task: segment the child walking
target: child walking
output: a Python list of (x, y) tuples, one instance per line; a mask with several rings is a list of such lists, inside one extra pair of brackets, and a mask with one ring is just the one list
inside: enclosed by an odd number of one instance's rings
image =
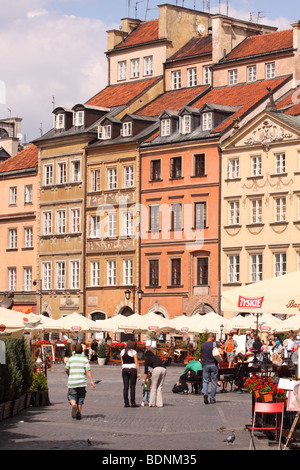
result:
[(146, 403), (147, 405), (149, 404), (151, 385), (152, 385), (151, 376), (152, 375), (151, 372), (148, 372), (147, 377), (144, 381), (143, 384), (143, 396), (141, 406), (143, 407)]

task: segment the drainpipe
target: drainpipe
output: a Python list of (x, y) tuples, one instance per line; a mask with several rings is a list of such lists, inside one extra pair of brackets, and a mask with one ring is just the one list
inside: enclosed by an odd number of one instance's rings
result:
[(218, 314), (221, 314), (221, 192), (222, 186), (221, 182), (222, 172), (222, 151), (219, 145), (218, 144), (219, 162), (219, 194), (218, 201), (219, 205), (218, 212)]

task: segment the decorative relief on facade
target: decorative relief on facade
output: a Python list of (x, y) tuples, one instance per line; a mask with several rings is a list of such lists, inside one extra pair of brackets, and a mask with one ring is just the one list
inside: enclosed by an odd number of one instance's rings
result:
[(128, 238), (126, 239), (102, 240), (92, 241), (88, 241), (88, 251), (92, 252), (96, 251), (121, 250), (130, 250), (134, 249), (134, 239)]
[(264, 150), (267, 151), (270, 149), (270, 144), (283, 141), (289, 139), (293, 136), (291, 133), (285, 132), (283, 128), (274, 124), (268, 119), (263, 121), (262, 126), (253, 131), (252, 136), (245, 141), (244, 143), (248, 145), (254, 145), (258, 144), (262, 145)]

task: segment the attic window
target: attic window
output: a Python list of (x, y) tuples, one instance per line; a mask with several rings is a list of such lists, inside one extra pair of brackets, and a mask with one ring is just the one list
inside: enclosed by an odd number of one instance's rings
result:
[(124, 122), (121, 130), (121, 134), (123, 137), (127, 137), (132, 135), (132, 122)]
[(107, 125), (105, 126), (98, 126), (98, 139), (107, 140), (107, 139), (111, 139), (111, 125)]
[(77, 127), (83, 126), (84, 124), (84, 111), (82, 110), (80, 111), (74, 112), (73, 117), (73, 125)]
[(189, 115), (185, 115), (180, 118), (180, 123), (181, 133), (183, 134), (187, 134), (191, 132), (191, 116)]
[(54, 116), (54, 125), (55, 129), (64, 129), (65, 125), (65, 115), (61, 113)]
[(202, 118), (202, 127), (203, 131), (210, 130), (212, 129), (212, 112), (205, 112), (207, 113), (203, 113)]
[(171, 126), (170, 119), (162, 119), (161, 122), (161, 136), (169, 136), (171, 131)]

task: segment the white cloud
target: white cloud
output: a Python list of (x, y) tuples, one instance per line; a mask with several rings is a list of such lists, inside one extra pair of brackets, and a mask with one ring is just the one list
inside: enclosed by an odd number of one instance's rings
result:
[(13, 22), (9, 27), (0, 29), (0, 41), (7, 46), (2, 48), (0, 80), (3, 80), (6, 86), (6, 105), (0, 104), (0, 117), (7, 117), (9, 107), (12, 116), (18, 116), (23, 118), (22, 127), (22, 133), (26, 135), (27, 140), (32, 140), (40, 135), (39, 130), (42, 122), (43, 133), (52, 128), (52, 96), (55, 96), (55, 106), (72, 106), (79, 102), (84, 102), (107, 85), (107, 63), (105, 55), (107, 40), (106, 31), (112, 26), (105, 26), (101, 20), (53, 14), (41, 9), (34, 10), (30, 9), (23, 17)]

